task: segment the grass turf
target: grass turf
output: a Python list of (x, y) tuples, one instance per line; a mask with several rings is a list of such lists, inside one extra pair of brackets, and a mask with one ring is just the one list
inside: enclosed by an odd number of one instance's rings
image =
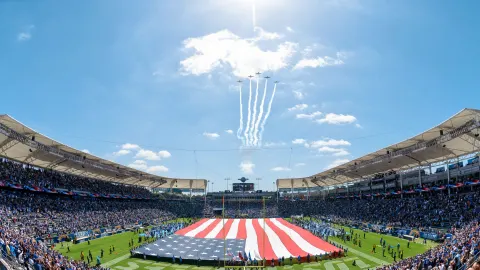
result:
[[(334, 241), (343, 246), (348, 248), (349, 251), (346, 257), (306, 264), (294, 264), (276, 268), (280, 270), (285, 270), (292, 269), (299, 270), (322, 269), (330, 270), (365, 269), (370, 269), (385, 264), (393, 262), (393, 258), (386, 252), (383, 258), (381, 248), (377, 247), (376, 253), (371, 252), (373, 244), (380, 244), (380, 238), (386, 239), (387, 243), (395, 246), (400, 242), (400, 248), (404, 250), (404, 258), (417, 255), (424, 252), (436, 244), (430, 241), (425, 245), (418, 243), (411, 243), (410, 248), (407, 248), (407, 241), (396, 237), (374, 233), (366, 233), (366, 238), (363, 240), (363, 231), (358, 230), (354, 230), (354, 233), (360, 233), (362, 243), (362, 247), (356, 246), (351, 242), (344, 243), (341, 239), (334, 237), (329, 238), (330, 241)], [(137, 258), (130, 258), (130, 249), (128, 245), (129, 240), (133, 238), (134, 242), (138, 243), (138, 236), (131, 231), (111, 236), (97, 239), (90, 241), (90, 245), (86, 242), (75, 245), (70, 244), (70, 252), (67, 252), (67, 244), (62, 245), (57, 245), (55, 248), (67, 256), (79, 260), (82, 249), (86, 257), (90, 249), (94, 258), (92, 265), (96, 263), (96, 256), (100, 254), (100, 250), (104, 248), (104, 257), (100, 260), (103, 266), (118, 270), (165, 270), (188, 269), (215, 269), (212, 267), (199, 267), (192, 265), (182, 265), (145, 260)], [(115, 245), (115, 252), (109, 255), (109, 247)], [(353, 260), (355, 260), (357, 265), (353, 266)]]

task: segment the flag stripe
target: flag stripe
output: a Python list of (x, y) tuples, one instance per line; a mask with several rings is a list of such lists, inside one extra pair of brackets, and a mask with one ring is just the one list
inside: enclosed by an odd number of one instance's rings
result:
[[(299, 255), (303, 257), (307, 255), (306, 254), (311, 252), (309, 251), (304, 250), (296, 243), (301, 244), (298, 240), (299, 239), (294, 239), (276, 225), (272, 220), (273, 219), (266, 219), (266, 223), (273, 231), (279, 238), (290, 254), (296, 257)], [(283, 257), (281, 256), (289, 257), (289, 256), (282, 254), (283, 255), (277, 257)], [(319, 253), (310, 253), (313, 254), (319, 254)], [(321, 252), (320, 254), (322, 254), (325, 252)]]
[(340, 251), (341, 250), (332, 245), (320, 239), (311, 233), (280, 218), (279, 219), (275, 219), (277, 220), (282, 224), (286, 226), (296, 232), (304, 239), (312, 245), (321, 250), (323, 250), (326, 252)]
[(258, 249), (257, 235), (254, 228), (252, 222), (253, 224), (252, 219), (248, 219), (246, 220), (241, 220), (244, 221), (244, 222), (246, 234), (245, 251), (247, 254), (250, 253), (253, 260), (254, 257), (258, 259), (261, 259)]
[[(223, 221), (222, 223), (222, 227), (220, 231), (219, 231), (215, 237), (221, 239), (226, 238), (227, 234), (229, 231), (231, 227), (234, 220), (232, 219), (227, 219), (226, 218), (225, 223), (223, 228)], [(225, 235), (224, 233), (225, 231)]]
[(227, 230), (227, 239), (236, 239), (240, 221), (239, 219), (234, 219), (229, 230)]
[[(222, 230), (224, 225), (224, 221), (223, 219), (219, 219), (219, 221), (216, 225), (212, 230), (208, 231), (207, 236), (206, 234), (205, 238), (216, 238), (217, 234)], [(229, 220), (225, 220), (226, 223)], [(224, 238), (222, 237), (221, 237), (222, 239)]]
[(209, 220), (210, 219), (205, 218), (191, 225), (176, 232), (175, 234), (180, 235), (184, 235), (188, 232), (192, 230), (197, 228), (205, 222)]
[(304, 239), (298, 233), (284, 225), (274, 218), (269, 220), (273, 225), (274, 227), (279, 228), (275, 230), (278, 235), (283, 235), (282, 240), (286, 237), (286, 246), (294, 248), (294, 246), (303, 251), (302, 253), (297, 250), (293, 254), (304, 256), (308, 254), (315, 255), (320, 255), (325, 253), (325, 251), (314, 246)]
[(199, 226), (198, 227), (193, 229), (186, 233), (185, 232), (185, 236), (195, 237), (198, 233), (203, 231), (206, 228), (212, 223), (216, 220), (214, 219), (208, 219)]
[[(254, 221), (253, 219), (253, 226), (255, 230), (255, 232), (257, 236), (257, 243), (259, 253), (261, 258), (271, 259), (272, 258), (276, 259), (277, 257), (274, 251), (270, 242), (270, 239), (271, 235), (267, 234), (265, 234), (265, 230), (261, 227), (263, 227), (263, 221), (261, 226), (259, 220), (260, 219), (255, 219)], [(274, 243), (278, 244), (277, 242)]]
[(241, 219), (238, 227), (237, 236), (236, 234), (236, 239), (245, 239), (247, 238), (246, 221), (245, 219)]
[(221, 227), (221, 219), (214, 219), (214, 221), (207, 226), (204, 230), (195, 235), (196, 238), (206, 238), (206, 237), (219, 223)]

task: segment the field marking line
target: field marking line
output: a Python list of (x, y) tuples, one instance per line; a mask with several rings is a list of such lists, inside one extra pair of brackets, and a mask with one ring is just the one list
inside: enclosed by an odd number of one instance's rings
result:
[[(376, 263), (380, 265), (388, 265), (392, 263), (387, 262), (372, 256), (360, 251), (350, 247), (348, 247), (348, 253), (352, 253), (365, 258)], [(340, 244), (337, 242), (332, 240), (333, 243)]]
[(116, 258), (100, 265), (103, 267), (108, 267), (116, 264), (120, 262), (129, 258), (130, 256), (130, 254), (128, 253), (124, 255)]

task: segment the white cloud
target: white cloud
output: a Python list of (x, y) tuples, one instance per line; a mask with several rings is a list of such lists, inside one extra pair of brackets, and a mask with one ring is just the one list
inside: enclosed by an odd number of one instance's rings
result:
[(300, 111), (304, 110), (308, 108), (308, 105), (306, 104), (298, 104), (290, 108), (288, 108), (288, 111)]
[(304, 139), (294, 139), (292, 142), (292, 144), (305, 144), (306, 142), (306, 140)]
[(160, 160), (160, 157), (154, 152), (150, 150), (140, 149), (135, 156), (135, 158), (139, 158), (149, 160)]
[(270, 170), (274, 171), (290, 171), (291, 169), (287, 167), (275, 167)]
[(330, 153), (334, 155), (335, 156), (343, 156), (351, 154), (345, 149), (341, 148), (334, 148), (326, 146), (324, 146), (319, 148), (318, 147), (318, 151), (322, 153)]
[(162, 150), (158, 152), (158, 156), (162, 159), (169, 158), (171, 157), (171, 153), (165, 150)]
[(181, 70), (184, 75), (199, 75), (209, 73), (218, 68), (230, 68), (235, 76), (245, 77), (258, 71), (262, 72), (267, 71), (275, 71), (287, 67), (290, 59), (297, 50), (298, 44), (286, 41), (279, 44), (275, 50), (264, 50), (257, 45), (258, 41), (267, 39), (271, 40), (280, 38), (279, 34), (257, 30), (255, 39), (247, 39), (241, 38), (228, 30), (222, 30), (218, 32), (195, 38), (187, 38), (183, 43), (185, 49), (194, 51), (193, 55), (180, 62)]
[(347, 141), (342, 139), (338, 140), (332, 139), (327, 139), (323, 140), (319, 140), (310, 142), (306, 147), (315, 148), (320, 148), (326, 146), (350, 146), (351, 144), (351, 143)]
[(26, 27), (25, 27), (24, 31), (20, 32), (17, 36), (17, 40), (23, 42), (23, 41), (27, 41), (31, 39), (32, 35), (32, 31), (35, 27), (34, 25), (30, 25)]
[(255, 164), (254, 164), (250, 161), (242, 161), (239, 166), (242, 172), (246, 174), (253, 174), (253, 169), (255, 168)]
[(225, 130), (225, 132), (229, 134), (233, 134), (233, 130), (228, 129), (230, 130)]
[(295, 167), (305, 166), (307, 164), (303, 163), (297, 163), (296, 162)]
[(277, 147), (284, 146), (287, 144), (284, 142), (266, 142), (262, 145), (265, 147)]
[(287, 31), (292, 33), (295, 31), (289, 26), (287, 26), (286, 29)]
[(355, 127), (359, 128), (363, 128), (363, 126), (361, 126), (361, 125), (357, 123), (356, 125), (355, 123)]
[(118, 151), (113, 153), (114, 156), (123, 156), (128, 154), (132, 152), (130, 150), (122, 149)]
[(148, 167), (146, 161), (142, 160), (136, 160), (132, 163), (127, 165), (129, 167), (139, 170), (146, 170)]
[(166, 167), (162, 165), (158, 165), (154, 166), (148, 167), (146, 171), (149, 173), (167, 172), (170, 170)]
[(146, 161), (142, 160), (136, 160), (132, 163), (127, 166), (138, 170), (140, 170), (145, 171), (149, 173), (166, 172), (168, 172), (169, 169), (166, 167), (162, 165), (148, 166)]
[(325, 169), (330, 169), (338, 166), (348, 162), (351, 160), (348, 159), (337, 159), (335, 160), (326, 167)]
[(296, 114), (296, 118), (299, 119), (313, 119), (323, 114), (321, 113), (323, 112), (317, 111), (307, 114)]
[(318, 119), (315, 121), (319, 123), (338, 124), (349, 124), (354, 122), (357, 120), (355, 116), (351, 115), (338, 114), (332, 113), (327, 113), (324, 118)]
[(90, 154), (90, 151), (87, 149), (82, 149), (84, 150), (80, 150), (85, 153)]
[(283, 36), (275, 32), (269, 32), (264, 30), (263, 28), (256, 26), (254, 29), (255, 32), (257, 36), (252, 40), (270, 40), (281, 39)]
[(302, 59), (295, 65), (293, 69), (301, 69), (309, 67), (309, 68), (313, 68), (331, 66), (340, 65), (344, 64), (345, 54), (340, 52), (337, 52), (336, 56), (338, 58), (334, 58), (327, 56), (315, 58), (306, 58)]
[(121, 148), (122, 149), (131, 150), (135, 150), (140, 148), (139, 145), (136, 144), (126, 143), (122, 145)]
[(203, 135), (204, 136), (210, 139), (214, 140), (218, 138), (219, 137), (221, 136), (217, 133), (214, 133), (204, 132)]
[(305, 98), (305, 94), (302, 91), (298, 90), (293, 90), (292, 92), (294, 96), (295, 99), (299, 100), (303, 100)]

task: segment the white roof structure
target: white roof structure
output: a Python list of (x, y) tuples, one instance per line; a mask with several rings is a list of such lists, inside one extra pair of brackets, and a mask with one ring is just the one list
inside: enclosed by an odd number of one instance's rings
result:
[(440, 162), (474, 153), (479, 151), (480, 143), (479, 133), (480, 123), (480, 110), (466, 108), (440, 124), (418, 135), (401, 142), (392, 145), (343, 164), (311, 176), (302, 178), (277, 179), (277, 188), (291, 188), (326, 187), (345, 184), (364, 180), (376, 174), (391, 171), (400, 171)]
[(46, 169), (52, 169), (58, 171), (117, 183), (141, 186), (149, 188), (162, 188), (205, 189), (207, 181), (203, 179), (181, 179), (162, 177), (143, 172), (81, 151), (73, 148), (49, 138), (37, 132), (21, 123), (8, 115), (0, 115), (0, 156), (13, 160)]

